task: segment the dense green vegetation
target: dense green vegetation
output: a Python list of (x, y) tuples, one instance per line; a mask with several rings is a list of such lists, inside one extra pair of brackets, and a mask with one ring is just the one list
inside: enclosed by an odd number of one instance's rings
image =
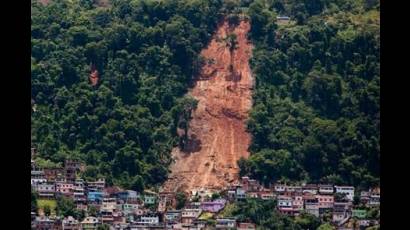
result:
[[(158, 185), (166, 179), (170, 162), (170, 149), (179, 142), (176, 133), (178, 127), (185, 129), (189, 118), (190, 108), (196, 104), (183, 96), (200, 64), (199, 52), (207, 43), (221, 15), (220, 11), (223, 4), (221, 0), (177, 0), (173, 1), (159, 0), (112, 0), (110, 6), (105, 8), (97, 7), (94, 0), (51, 1), (46, 7), (33, 0), (31, 21), (32, 45), (31, 67), (32, 99), (36, 107), (32, 114), (32, 142), (38, 149), (40, 162), (45, 166), (63, 162), (67, 158), (76, 158), (85, 163), (87, 168), (83, 176), (87, 178), (106, 177), (108, 183), (141, 190), (146, 186)], [(95, 87), (89, 83), (90, 65), (94, 65), (99, 73), (99, 83)]]
[(38, 195), (35, 191), (31, 190), (31, 212), (37, 213), (38, 209), (37, 199)]
[[(239, 163), (242, 175), (250, 175), (267, 184), (280, 180), (289, 181), (323, 182), (341, 184), (348, 184), (364, 188), (379, 184), (380, 147), (379, 142), (380, 120), (379, 105), (380, 85), (379, 60), (380, 62), (379, 1), (325, 0), (306, 1), (298, 0), (285, 1), (281, 0), (256, 0), (249, 3), (248, 12), (252, 26), (250, 37), (255, 45), (251, 66), (257, 81), (253, 97), (254, 105), (247, 127), (254, 137), (250, 148), (251, 156), (248, 160), (241, 159)], [(291, 23), (277, 23), (276, 15), (286, 15), (292, 18)]]
[[(364, 187), (379, 184), (379, 163), (380, 159), (379, 132), (380, 127), (379, 96), (380, 75), (379, 70), (379, 0), (311, 0), (243, 0), (239, 1), (203, 0), (113, 0), (108, 8), (98, 7), (93, 0), (53, 1), (45, 7), (32, 0), (32, 55), (31, 59), (32, 81), (32, 98), (37, 108), (32, 113), (32, 140), (39, 152), (39, 162), (45, 167), (54, 167), (67, 158), (77, 158), (87, 164), (84, 178), (106, 177), (108, 183), (138, 190), (163, 182), (167, 177), (171, 148), (177, 144), (184, 145), (187, 135), (177, 136), (178, 127), (186, 133), (191, 111), (196, 105), (195, 100), (183, 97), (202, 61), (198, 54), (208, 41), (222, 15), (227, 15), (231, 23), (236, 23), (239, 17), (231, 12), (247, 12), (252, 24), (250, 36), (255, 46), (251, 63), (256, 81), (254, 104), (248, 126), (253, 136), (250, 159), (239, 161), (242, 175), (250, 175), (267, 184), (279, 180), (343, 183)], [(88, 79), (91, 64), (99, 71), (99, 84), (91, 87)], [(291, 23), (277, 23), (277, 15), (291, 16)]]
[(176, 209), (183, 209), (181, 208), (185, 207), (186, 201), (187, 203), (187, 198), (186, 194), (182, 192), (178, 192), (176, 195)]
[(56, 211), (57, 215), (66, 217), (69, 216), (73, 216), (74, 218), (82, 220), (85, 216), (85, 212), (84, 210), (80, 210), (76, 208), (76, 205), (72, 199), (61, 196), (62, 197), (58, 197), (56, 203)]

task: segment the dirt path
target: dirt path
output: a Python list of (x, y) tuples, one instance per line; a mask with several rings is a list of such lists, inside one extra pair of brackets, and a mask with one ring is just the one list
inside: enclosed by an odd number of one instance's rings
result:
[[(201, 188), (220, 189), (237, 179), (239, 170), (236, 163), (240, 157), (249, 157), (247, 149), (250, 143), (250, 136), (246, 131), (245, 123), (252, 104), (251, 93), (253, 82), (248, 62), (251, 54), (252, 47), (247, 38), (247, 34), (250, 28), (249, 22), (241, 21), (239, 25), (234, 28), (229, 28), (227, 22), (222, 23), (207, 48), (200, 54), (210, 61), (201, 69), (200, 79), (189, 93), (199, 101), (198, 107), (194, 113), (190, 125), (189, 137), (199, 140), (199, 147), (196, 152), (184, 153), (179, 148), (175, 148), (172, 153), (175, 163), (171, 167), (172, 172), (169, 179), (163, 186), (163, 190), (168, 191), (182, 190), (187, 192)], [(231, 53), (224, 39), (231, 31), (237, 35), (237, 48), (233, 52), (233, 68), (230, 69)]]

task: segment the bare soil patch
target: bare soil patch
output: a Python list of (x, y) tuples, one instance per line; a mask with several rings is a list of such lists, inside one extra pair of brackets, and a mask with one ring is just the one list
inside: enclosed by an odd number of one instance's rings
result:
[[(199, 189), (221, 189), (238, 179), (239, 169), (236, 162), (241, 157), (249, 157), (248, 147), (251, 139), (250, 134), (246, 132), (246, 121), (248, 117), (248, 113), (252, 105), (252, 95), (253, 81), (249, 63), (252, 47), (247, 38), (247, 34), (250, 28), (249, 22), (244, 20), (231, 29), (226, 21), (221, 23), (209, 45), (200, 53), (208, 60), (214, 60), (204, 65), (193, 88), (189, 93), (198, 100), (198, 108), (194, 111), (190, 126), (189, 135), (193, 142), (193, 147), (187, 152), (182, 152), (179, 148), (175, 148), (172, 153), (175, 162), (171, 167), (172, 173), (162, 189), (166, 191), (183, 191), (188, 192)], [(237, 46), (232, 52), (223, 40), (230, 33), (235, 33), (237, 37)]]

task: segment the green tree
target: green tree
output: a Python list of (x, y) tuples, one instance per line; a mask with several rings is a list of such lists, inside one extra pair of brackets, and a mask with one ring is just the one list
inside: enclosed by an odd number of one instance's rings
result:
[(320, 219), (313, 215), (305, 213), (302, 213), (301, 215), (295, 218), (295, 223), (301, 227), (303, 229), (317, 229), (320, 225), (321, 222)]
[(176, 195), (176, 209), (182, 209), (184, 207), (187, 200), (187, 198), (186, 194), (182, 192), (178, 192)]
[(178, 104), (180, 113), (179, 118), (178, 127), (184, 130), (184, 133), (182, 139), (181, 137), (180, 147), (181, 145), (183, 150), (184, 149), (188, 139), (189, 122), (191, 118), (192, 114), (192, 111), (196, 109), (198, 104), (197, 100), (191, 97), (184, 97), (184, 98), (180, 100)]
[(139, 175), (137, 175), (134, 179), (132, 186), (132, 189), (136, 191), (140, 192), (144, 191), (144, 182), (143, 178)]
[(316, 229), (319, 230), (334, 230), (335, 228), (331, 225), (329, 223), (325, 223), (321, 225)]
[(96, 217), (98, 214), (98, 210), (94, 205), (90, 205), (88, 208), (88, 212), (87, 210), (89, 216), (91, 216)]
[(38, 211), (37, 199), (38, 195), (35, 191), (31, 190), (31, 212), (33, 212), (37, 213)]
[(109, 230), (110, 228), (111, 227), (107, 224), (101, 224), (103, 225), (99, 225), (97, 228), (97, 230)]
[(50, 206), (46, 205), (43, 207), (43, 211), (45, 215), (46, 216), (50, 216), (51, 212), (51, 210)]
[(218, 193), (213, 193), (211, 197), (212, 200), (215, 200), (221, 197), (222, 196)]
[(58, 198), (57, 199), (57, 205), (56, 209), (57, 215), (66, 217), (69, 216), (76, 216), (76, 206), (73, 200), (72, 199), (62, 196)]

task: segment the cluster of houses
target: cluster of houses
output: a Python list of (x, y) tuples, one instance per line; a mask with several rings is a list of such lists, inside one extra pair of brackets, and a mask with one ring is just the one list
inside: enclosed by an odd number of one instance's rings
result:
[[(255, 180), (244, 177), (237, 183), (230, 186), (224, 191), (218, 191), (222, 195), (217, 199), (210, 199), (216, 191), (206, 190), (192, 191), (191, 198), (182, 209), (176, 210), (176, 194), (168, 192), (155, 192), (146, 190), (142, 193), (130, 190), (123, 190), (117, 187), (107, 187), (104, 179), (93, 181), (85, 181), (76, 176), (81, 167), (79, 162), (66, 159), (64, 167), (51, 169), (36, 169), (32, 160), (31, 183), (32, 189), (36, 191), (39, 199), (53, 200), (63, 196), (73, 200), (78, 210), (84, 210), (86, 214), (92, 205), (96, 211), (96, 216), (87, 215), (83, 220), (77, 220), (71, 216), (63, 218), (32, 213), (32, 223), (33, 229), (97, 229), (99, 225), (107, 224), (113, 229), (204, 229), (210, 225), (217, 229), (257, 229), (254, 223), (240, 223), (234, 218), (218, 218), (218, 214), (229, 203), (236, 202), (248, 198), (257, 198), (265, 200), (277, 199), (277, 208), (280, 212), (292, 216), (296, 216), (303, 212), (310, 213), (318, 217), (330, 216), (335, 225), (342, 226), (351, 218), (355, 217), (361, 226), (368, 226), (377, 224), (377, 220), (368, 220), (365, 209), (353, 208), (354, 188), (350, 186), (310, 185), (293, 186), (282, 184), (276, 184), (267, 188), (261, 185)], [(376, 206), (380, 204), (380, 190), (373, 189), (366, 192), (362, 192), (360, 198), (363, 205)]]
[(354, 218), (358, 219), (359, 225), (364, 227), (379, 224), (377, 220), (369, 220), (367, 217), (367, 210), (359, 207), (378, 207), (380, 204), (380, 189), (376, 188), (360, 192), (360, 198), (359, 205), (353, 205), (355, 194), (355, 189), (351, 186), (339, 186), (320, 184), (290, 185), (280, 184), (276, 184), (268, 188), (259, 185), (258, 181), (246, 177), (242, 177), (241, 183), (232, 186), (228, 191), (228, 196), (232, 199), (238, 200), (248, 198), (273, 199), (277, 200), (277, 209), (282, 213), (291, 216), (296, 216), (304, 212), (309, 213), (317, 217), (323, 218), (326, 215), (330, 216), (333, 223), (337, 226), (341, 227), (347, 224), (350, 219)]

